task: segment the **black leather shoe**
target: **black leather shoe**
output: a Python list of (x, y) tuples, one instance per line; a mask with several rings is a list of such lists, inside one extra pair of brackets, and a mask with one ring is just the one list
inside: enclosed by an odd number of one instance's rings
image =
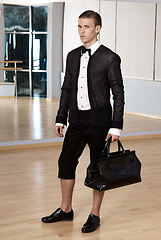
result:
[(61, 210), (63, 209), (59, 208), (49, 216), (44, 217), (40, 220), (45, 223), (51, 223), (61, 221), (71, 221), (73, 220), (73, 216), (74, 216), (73, 210), (72, 210), (68, 213), (67, 213)]
[(92, 214), (90, 214), (86, 222), (83, 226), (81, 230), (82, 230), (83, 233), (87, 233), (95, 231), (100, 225), (100, 218)]

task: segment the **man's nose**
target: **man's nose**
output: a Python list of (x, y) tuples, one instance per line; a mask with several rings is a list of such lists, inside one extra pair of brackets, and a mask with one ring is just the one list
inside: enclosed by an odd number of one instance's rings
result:
[(81, 33), (84, 33), (84, 28), (81, 28)]

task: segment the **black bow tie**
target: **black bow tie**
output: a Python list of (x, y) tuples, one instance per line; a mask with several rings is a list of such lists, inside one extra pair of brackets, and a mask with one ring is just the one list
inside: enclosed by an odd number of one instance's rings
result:
[(88, 49), (83, 46), (82, 45), (81, 51), (81, 55), (82, 55), (87, 52), (88, 52), (89, 56), (91, 56), (91, 49)]

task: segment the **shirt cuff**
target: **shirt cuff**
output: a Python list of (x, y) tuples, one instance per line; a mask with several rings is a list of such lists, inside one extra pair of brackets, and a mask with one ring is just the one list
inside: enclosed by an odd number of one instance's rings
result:
[(64, 127), (64, 124), (60, 123), (56, 123), (55, 126), (60, 126)]
[(108, 133), (111, 133), (109, 134), (120, 136), (121, 130), (116, 128), (110, 128)]

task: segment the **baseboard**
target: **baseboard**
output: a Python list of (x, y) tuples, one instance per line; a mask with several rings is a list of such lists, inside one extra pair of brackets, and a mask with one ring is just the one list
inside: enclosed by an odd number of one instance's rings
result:
[[(13, 150), (29, 149), (40, 148), (57, 147), (61, 147), (63, 143), (63, 139), (62, 141), (54, 142), (48, 142), (38, 143), (26, 144), (8, 145), (4, 146), (0, 146), (0, 151)], [(121, 135), (120, 140), (123, 141), (138, 140), (151, 139), (161, 138), (161, 134), (148, 134), (146, 135), (138, 135), (122, 136)]]
[(139, 116), (150, 118), (156, 119), (160, 119), (161, 121), (161, 116), (149, 114), (141, 113), (133, 112), (129, 111), (125, 111), (125, 114), (129, 114)]
[(63, 142), (51, 142), (47, 143), (43, 143), (31, 144), (15, 145), (4, 146), (0, 146), (0, 151), (13, 150), (28, 149), (40, 148), (44, 148), (53, 147), (62, 146)]
[(132, 140), (137, 140), (152, 139), (161, 138), (161, 134), (152, 134), (148, 135), (143, 135), (129, 136), (124, 136), (120, 137), (120, 140), (126, 141), (127, 139), (127, 141)]

